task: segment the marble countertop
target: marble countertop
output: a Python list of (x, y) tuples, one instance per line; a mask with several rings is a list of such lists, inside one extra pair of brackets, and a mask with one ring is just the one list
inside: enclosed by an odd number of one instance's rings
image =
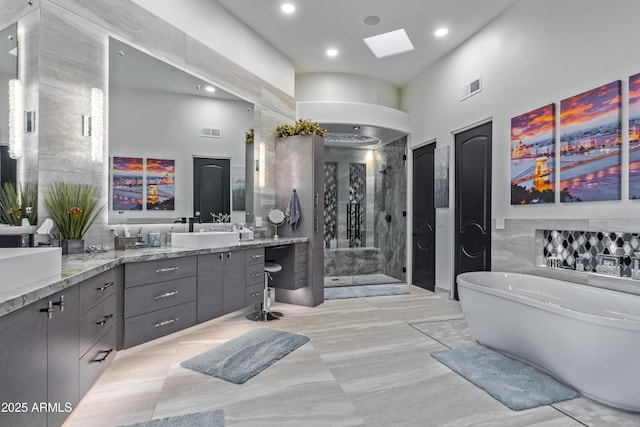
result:
[(0, 291), (0, 317), (97, 275), (118, 265), (128, 263), (165, 259), (236, 250), (275, 246), (307, 242), (308, 238), (299, 238), (259, 239), (240, 242), (232, 246), (202, 249), (190, 249), (166, 246), (153, 248), (146, 248), (122, 250), (113, 250), (102, 253), (90, 253), (71, 255), (62, 256), (62, 270), (61, 275), (20, 286), (4, 291)]

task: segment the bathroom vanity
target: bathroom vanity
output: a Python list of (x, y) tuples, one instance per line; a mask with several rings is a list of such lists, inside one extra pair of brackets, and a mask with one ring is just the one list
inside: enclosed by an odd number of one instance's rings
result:
[(297, 263), (306, 263), (307, 238), (274, 239), (241, 242), (231, 246), (205, 249), (186, 249), (167, 247), (113, 251), (102, 254), (84, 254), (63, 257), (61, 275), (0, 293), (0, 381), (4, 385), (0, 389), (0, 425), (23, 426), (45, 425), (60, 426), (91, 386), (114, 358), (117, 350), (134, 346), (246, 307), (251, 307), (262, 302), (265, 250), (275, 246), (287, 249), (282, 261), (294, 275)]

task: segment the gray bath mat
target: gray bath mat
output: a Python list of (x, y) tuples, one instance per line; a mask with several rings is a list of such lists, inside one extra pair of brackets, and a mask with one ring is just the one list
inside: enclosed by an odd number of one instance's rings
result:
[(514, 410), (520, 410), (532, 408), (578, 397), (579, 393), (532, 367), (482, 346), (473, 346), (456, 349), (433, 352), (431, 356), (486, 392), (506, 406)]
[(398, 295), (409, 294), (409, 292), (404, 290), (393, 284), (382, 284), (378, 285), (343, 286), (326, 288), (324, 290), (324, 299), (327, 300), (340, 299), (355, 298), (379, 296)]
[(132, 424), (124, 425), (119, 427), (174, 427), (178, 426), (183, 427), (225, 427), (225, 415), (223, 409), (218, 410), (202, 412), (175, 416)]
[(220, 378), (238, 384), (242, 384), (291, 352), (308, 342), (309, 338), (302, 335), (265, 328), (258, 328), (239, 336), (197, 356), (182, 362), (182, 367)]

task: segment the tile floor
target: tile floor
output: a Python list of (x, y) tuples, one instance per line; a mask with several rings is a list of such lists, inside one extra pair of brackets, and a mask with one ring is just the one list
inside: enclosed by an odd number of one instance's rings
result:
[[(473, 344), (474, 340), (465, 323), (458, 303), (410, 285), (403, 285), (411, 292), (407, 295), (328, 301), (315, 308), (276, 304), (274, 308), (285, 313), (285, 318), (265, 324), (248, 321), (244, 317), (250, 310), (234, 313), (158, 340), (121, 352), (75, 410), (65, 425), (87, 427), (113, 426), (181, 414), (221, 408), (225, 410), (227, 426), (548, 426), (640, 426), (640, 414), (616, 410), (583, 398), (518, 412), (512, 411), (432, 358), (429, 352)], [(180, 362), (254, 328), (269, 327), (308, 335), (312, 340), (242, 385), (237, 385), (179, 367)]]

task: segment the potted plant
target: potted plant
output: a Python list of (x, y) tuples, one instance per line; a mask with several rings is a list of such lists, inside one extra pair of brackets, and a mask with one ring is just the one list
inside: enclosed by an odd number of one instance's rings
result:
[(100, 193), (98, 189), (88, 184), (78, 184), (62, 182), (58, 182), (43, 186), (42, 195), (44, 204), (57, 227), (62, 240), (61, 245), (63, 254), (78, 253), (84, 252), (84, 236), (104, 209), (105, 205), (99, 206), (100, 200)]
[(283, 124), (276, 127), (275, 138), (285, 138), (289, 136), (300, 135), (317, 135), (321, 137), (324, 137), (326, 130), (318, 125), (320, 124), (309, 119), (298, 119), (293, 125), (289, 124)]
[(22, 220), (26, 218), (31, 226), (37, 224), (37, 191), (35, 187), (28, 184), (17, 186), (11, 182), (6, 182), (0, 188), (0, 222), (6, 224), (14, 226), (18, 226), (22, 225)]

